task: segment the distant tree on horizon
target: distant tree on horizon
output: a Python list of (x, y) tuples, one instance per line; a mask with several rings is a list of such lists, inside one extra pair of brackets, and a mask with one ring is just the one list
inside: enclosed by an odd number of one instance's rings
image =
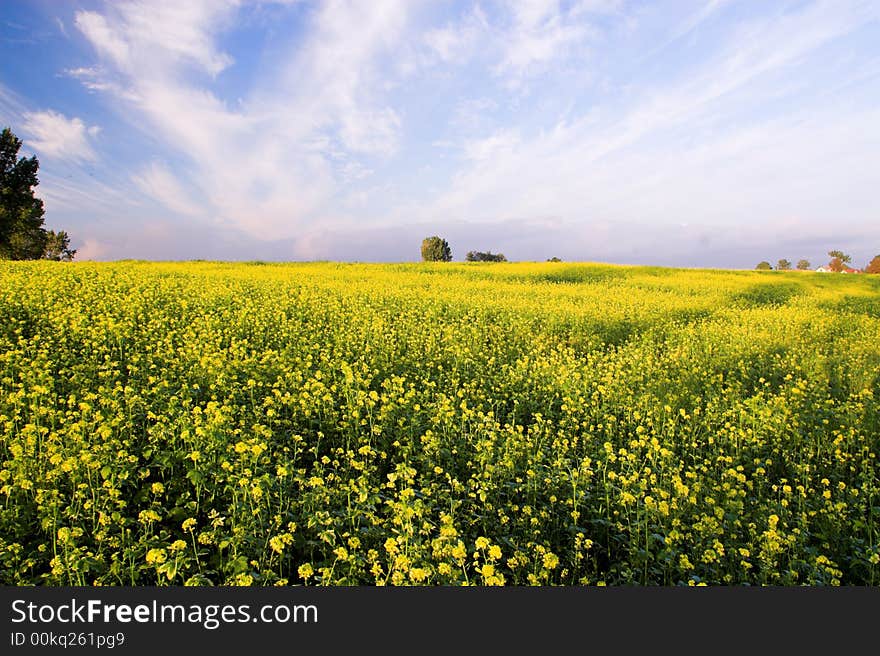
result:
[(865, 273), (876, 274), (880, 274), (880, 255), (876, 255), (870, 262), (865, 269)]
[(802, 271), (811, 269), (811, 263), (806, 259), (800, 259), (797, 264), (797, 269)]
[(756, 270), (772, 270), (772, 267), (770, 263), (766, 261), (762, 261), (756, 265)]
[(547, 262), (561, 262), (563, 261), (559, 258), (555, 256), (548, 259), (547, 258)]
[(850, 255), (846, 254), (839, 250), (831, 250), (827, 253), (831, 259), (828, 266), (833, 272), (841, 272), (851, 263), (852, 259)]
[(446, 240), (438, 236), (432, 236), (424, 239), (421, 246), (421, 251), (422, 261), (435, 261), (448, 262), (452, 260), (452, 254), (450, 246)]
[(507, 260), (505, 256), (500, 253), (494, 254), (490, 251), (486, 252), (474, 251), (469, 251), (466, 255), (465, 260), (469, 262), (506, 262)]
[(791, 270), (793, 264), (789, 260), (785, 259), (779, 259), (777, 265), (777, 270), (786, 271)]
[(72, 261), (76, 253), (76, 249), (70, 249), (70, 240), (66, 231), (60, 231), (57, 233), (52, 230), (46, 231), (46, 242), (45, 251), (42, 258), (55, 261)]

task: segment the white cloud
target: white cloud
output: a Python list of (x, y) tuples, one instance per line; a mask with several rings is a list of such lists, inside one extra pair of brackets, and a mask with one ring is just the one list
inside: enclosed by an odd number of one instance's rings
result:
[(92, 161), (96, 159), (96, 155), (89, 140), (97, 135), (99, 130), (98, 126), (87, 127), (80, 118), (70, 118), (51, 110), (46, 111), (24, 113), (24, 132), (29, 136), (25, 142), (42, 155), (62, 160), (81, 161)]
[(503, 155), (512, 153), (521, 140), (519, 134), (515, 131), (505, 130), (492, 135), (486, 138), (467, 141), (463, 144), (464, 155), (467, 159), (479, 162), (490, 162)]
[(88, 89), (95, 91), (108, 91), (114, 89), (114, 85), (107, 80), (105, 72), (96, 67), (78, 67), (64, 70), (64, 74), (78, 80)]
[[(246, 1), (123, 0), (77, 14), (75, 25), (95, 48), (96, 62), (66, 72), (115, 104), (119, 115), (157, 147), (124, 178), (173, 214), (206, 218), (232, 234), (239, 229), (256, 239), (298, 239), (294, 253), (333, 257), (333, 243), (352, 226), (365, 231), (395, 225), (445, 225), (451, 221), (482, 221), (481, 234), (491, 235), (491, 224), (529, 231), (528, 245), (538, 248), (544, 226), (547, 239), (582, 244), (594, 238), (607, 249), (650, 248), (671, 225), (681, 252), (710, 233), (739, 245), (758, 234), (736, 225), (774, 222), (805, 235), (845, 204), (853, 222), (864, 221), (877, 186), (877, 115), (864, 88), (877, 69), (859, 62), (864, 44), (856, 37), (850, 52), (857, 65), (839, 64), (840, 80), (819, 91), (813, 77), (822, 48), (877, 22), (877, 3), (810, 0), (768, 9), (759, 3), (735, 8), (726, 0), (679, 3), (671, 11), (609, 0), (489, 0), (443, 8), (404, 0), (327, 0), (298, 7), (297, 28), (286, 44), (276, 32), (271, 58), (263, 57), (250, 87), (225, 97), (237, 66), (223, 37), (248, 10)], [(430, 145), (446, 149), (431, 161)], [(83, 126), (84, 139), (96, 136)]]
[[(213, 216), (218, 224), (238, 227), (261, 238), (281, 238), (299, 233), (303, 225), (333, 211), (329, 206), (339, 185), (370, 174), (371, 167), (362, 158), (389, 157), (397, 148), (402, 117), (384, 101), (378, 62), (392, 53), (404, 34), (409, 3), (402, 0), (386, 0), (371, 3), (331, 1), (308, 13), (306, 38), (290, 45), (290, 52), (265, 73), (247, 96), (232, 106), (187, 72), (215, 75), (235, 62), (217, 43), (225, 28), (234, 24), (240, 2), (204, 0), (196, 2), (130, 0), (110, 5), (105, 13), (77, 12), (76, 24), (100, 56), (97, 65), (67, 71), (91, 89), (106, 93), (124, 104), (124, 113), (139, 129), (160, 142), (174, 160), (186, 162), (173, 171), (149, 167), (135, 177), (139, 186), (174, 210), (191, 215), (193, 208), (187, 198), (203, 199), (203, 214)], [(175, 189), (168, 186), (169, 179), (180, 180)]]
[(388, 155), (396, 149), (400, 118), (393, 108), (381, 102), (383, 83), (388, 82), (379, 67), (380, 60), (391, 55), (404, 37), (409, 5), (405, 0), (379, 0), (369, 3), (336, 0), (325, 3), (315, 15), (312, 34), (297, 52), (283, 79), (284, 84), (292, 94), (297, 108), (307, 116), (317, 130), (328, 129), (339, 139), (344, 147), (358, 153)]
[(212, 75), (217, 75), (232, 63), (231, 57), (215, 48), (213, 32), (229, 20), (232, 10), (240, 3), (236, 0), (191, 0), (184, 2), (177, 0), (136, 0), (109, 4), (107, 16), (90, 10), (76, 12), (75, 24), (101, 55), (123, 72), (140, 74), (152, 70), (161, 75), (167, 62), (181, 63), (193, 66)]
[(446, 64), (462, 66), (475, 59), (483, 65), (488, 61), (490, 70), (509, 89), (521, 89), (530, 81), (556, 66), (585, 61), (591, 39), (598, 31), (594, 24), (596, 17), (606, 17), (619, 13), (620, 2), (616, 0), (582, 0), (575, 2), (563, 2), (559, 0), (497, 0), (488, 4), (496, 6), (492, 20), (479, 3), (459, 18), (440, 27), (426, 30), (422, 37), (422, 43), (429, 55), (427, 59), (429, 63), (434, 59)]
[(581, 20), (580, 12), (574, 15), (562, 9), (559, 0), (510, 0), (513, 17), (513, 25), (503, 38), (505, 44), (503, 58), (496, 68), (497, 73), (507, 75), (512, 85), (518, 85), (523, 77), (540, 71), (545, 66), (555, 60), (566, 59), (571, 53), (571, 49), (577, 46), (582, 46), (590, 30), (588, 22)]
[(75, 25), (92, 44), (99, 54), (110, 59), (112, 63), (120, 67), (128, 67), (130, 54), (128, 45), (111, 27), (104, 16), (95, 12), (84, 11), (76, 13)]
[(423, 37), (423, 41), (430, 51), (442, 61), (460, 64), (467, 60), (486, 38), (491, 29), (484, 11), (477, 5), (458, 22), (450, 23), (441, 28), (434, 28), (426, 31)]
[(597, 108), (575, 119), (529, 137), (512, 138), (510, 128), (467, 141), (463, 148), (465, 166), (455, 174), (451, 188), (418, 217), (465, 216), (493, 220), (552, 215), (575, 221), (632, 220), (648, 225), (675, 219), (715, 225), (774, 220), (786, 215), (814, 221), (838, 215), (844, 205), (852, 221), (868, 221), (873, 189), (880, 185), (877, 162), (878, 112), (836, 106), (791, 108), (779, 115), (741, 117), (736, 113), (766, 100), (792, 66), (835, 39), (858, 28), (874, 17), (864, 6), (815, 3), (797, 12), (752, 22), (733, 32), (713, 57), (674, 84), (636, 95), (625, 107)]

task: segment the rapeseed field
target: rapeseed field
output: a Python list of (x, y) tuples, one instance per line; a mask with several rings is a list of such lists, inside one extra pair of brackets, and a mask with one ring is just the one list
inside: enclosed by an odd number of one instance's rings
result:
[(148, 262), (106, 263), (0, 262), (0, 583), (8, 585), (880, 585), (880, 399), (880, 276), (672, 269), (565, 263), (407, 264)]

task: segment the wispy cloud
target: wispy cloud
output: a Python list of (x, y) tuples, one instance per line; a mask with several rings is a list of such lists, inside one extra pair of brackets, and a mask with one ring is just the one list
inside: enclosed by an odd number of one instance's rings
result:
[(285, 104), (292, 103), (293, 113), (314, 131), (329, 137), (342, 147), (354, 153), (371, 155), (388, 155), (396, 151), (400, 121), (399, 113), (384, 100), (388, 85), (394, 84), (394, 71), (391, 60), (396, 48), (403, 45), (410, 3), (403, 0), (381, 0), (367, 4), (337, 0), (326, 3), (313, 15), (311, 36), (292, 53), (290, 65), (279, 80)]
[(619, 11), (620, 3), (615, 0), (581, 0), (577, 2), (563, 2), (559, 0), (498, 0), (490, 3), (494, 20), (480, 4), (443, 26), (426, 30), (422, 40), (428, 51), (444, 63), (461, 66), (474, 59), (488, 65), (496, 79), (509, 89), (520, 90), (533, 78), (558, 65), (570, 66), (584, 63), (591, 46), (591, 37), (597, 34), (598, 29), (594, 23), (597, 17), (606, 17)]
[[(107, 15), (92, 11), (76, 12), (75, 24), (102, 56), (123, 73), (143, 74), (151, 70), (160, 76), (169, 64), (184, 64), (193, 66), (215, 76), (232, 63), (232, 58), (215, 47), (214, 32), (230, 18), (231, 11), (239, 4), (236, 0), (213, 0), (209, 2), (195, 0), (190, 2), (152, 2), (132, 1), (109, 4)], [(152, 57), (144, 58), (145, 53), (151, 53)]]
[(83, 161), (91, 161), (96, 159), (96, 154), (90, 141), (100, 133), (99, 126), (88, 126), (78, 117), (69, 118), (55, 111), (45, 111), (25, 113), (23, 128), (27, 136), (26, 143), (40, 154), (62, 160)]
[(15, 92), (0, 82), (0, 121), (4, 127), (18, 123), (25, 112), (27, 111), (25, 103), (21, 97)]
[(423, 42), (429, 51), (443, 62), (461, 64), (471, 57), (477, 48), (485, 45), (485, 38), (490, 33), (491, 29), (487, 16), (481, 7), (477, 5), (467, 12), (464, 17), (458, 20), (448, 22), (445, 26), (427, 29), (423, 36)]
[[(300, 257), (349, 257), (353, 251), (345, 236), (383, 244), (381, 253), (406, 258), (400, 241), (447, 228), (463, 249), (509, 249), (509, 256), (528, 257), (528, 248), (548, 256), (647, 258), (659, 240), (682, 261), (724, 242), (742, 254), (760, 233), (777, 245), (802, 234), (819, 241), (836, 221), (847, 235), (880, 235), (870, 222), (880, 167), (877, 122), (880, 6), (870, 0), (810, 0), (772, 5), (726, 0), (688, 0), (663, 6), (615, 0), (485, 0), (463, 3), (337, 0), (122, 0), (91, 5), (66, 19), (91, 46), (91, 55), (70, 57), (63, 75), (81, 82), (88, 105), (108, 110), (107, 121), (61, 103), (32, 104), (0, 86), (0, 114), (27, 128), (26, 143), (46, 160), (46, 200), (55, 208), (97, 208), (125, 202), (133, 215), (131, 232), (110, 233), (98, 220), (87, 225), (103, 256), (135, 247), (139, 254), (173, 240), (174, 227), (213, 225), (215, 239), (205, 249), (228, 257), (234, 248)], [(70, 163), (69, 171), (51, 171), (53, 159)], [(92, 123), (104, 126), (101, 134), (89, 134)], [(479, 242), (467, 245), (468, 225)]]
[(680, 24), (674, 28), (669, 40), (672, 41), (690, 34), (706, 21), (710, 19), (732, 2), (729, 0), (706, 0), (697, 10), (692, 13)]
[(95, 48), (101, 65), (69, 71), (92, 89), (109, 93), (127, 105), (133, 118), (161, 139), (166, 149), (188, 164), (178, 172), (179, 188), (169, 195), (166, 175), (157, 186), (156, 172), (137, 178), (142, 191), (152, 190), (156, 199), (173, 208), (182, 209), (179, 199), (189, 195), (206, 198), (206, 214), (265, 238), (279, 238), (298, 232), (302, 223), (326, 214), (337, 183), (370, 171), (360, 158), (391, 155), (396, 148), (401, 119), (392, 106), (382, 103), (377, 60), (391, 53), (405, 26), (407, 2), (387, 1), (372, 3), (330, 2), (310, 14), (307, 40), (291, 46), (287, 64), (274, 72), (235, 107), (186, 74), (189, 69), (216, 76), (234, 61), (216, 43), (223, 31), (232, 25), (239, 2), (128, 2), (115, 4), (108, 13), (78, 12), (75, 24)]
[(464, 154), (465, 158), (479, 162), (493, 162), (498, 158), (512, 153), (520, 143), (521, 139), (518, 133), (514, 131), (501, 131), (488, 137), (464, 142)]
[(511, 84), (518, 84), (523, 77), (538, 72), (555, 60), (566, 60), (574, 48), (582, 48), (589, 33), (589, 23), (583, 20), (583, 12), (563, 9), (559, 0), (511, 0), (512, 25), (505, 32), (503, 38), (505, 44), (502, 58), (495, 71), (508, 77)]
[[(462, 147), (467, 165), (456, 173), (451, 189), (436, 202), (436, 215), (512, 218), (537, 213), (591, 220), (638, 216), (647, 223), (675, 214), (693, 220), (703, 215), (735, 222), (745, 211), (772, 218), (775, 212), (803, 213), (816, 219), (818, 206), (829, 212), (831, 203), (843, 201), (823, 194), (823, 187), (838, 189), (834, 176), (850, 176), (849, 193), (859, 194), (858, 212), (865, 213), (868, 187), (879, 181), (876, 173), (856, 184), (862, 176), (850, 165), (874, 158), (863, 138), (876, 134), (872, 109), (849, 115), (845, 126), (837, 121), (837, 109), (821, 108), (786, 109), (781, 116), (739, 118), (737, 114), (761, 101), (790, 66), (835, 39), (864, 25), (877, 14), (862, 4), (844, 8), (837, 4), (817, 3), (799, 11), (745, 24), (712, 57), (670, 86), (644, 90), (624, 108), (598, 109), (572, 121), (561, 121), (531, 138), (512, 140), (501, 133), (466, 142)], [(694, 140), (695, 129), (705, 132)], [(491, 157), (474, 156), (491, 151)]]

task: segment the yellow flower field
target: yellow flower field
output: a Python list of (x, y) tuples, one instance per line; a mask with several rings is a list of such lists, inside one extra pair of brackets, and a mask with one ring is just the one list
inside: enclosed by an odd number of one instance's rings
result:
[(435, 264), (96, 263), (2, 262), (0, 280), (0, 583), (8, 585), (446, 585), (517, 585), (880, 584), (880, 495), (877, 456), (880, 446), (880, 276), (670, 269), (563, 263)]

